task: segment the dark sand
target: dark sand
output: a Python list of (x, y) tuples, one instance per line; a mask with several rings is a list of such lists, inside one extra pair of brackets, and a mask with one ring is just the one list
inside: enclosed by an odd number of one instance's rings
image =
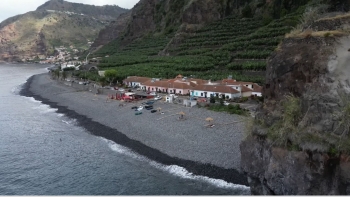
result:
[[(81, 91), (66, 85), (62, 82), (51, 80), (48, 74), (40, 74), (30, 78), (21, 91), (21, 95), (32, 97), (49, 105), (53, 108), (58, 108), (58, 113), (62, 113), (69, 117), (77, 120), (78, 124), (94, 135), (106, 138), (131, 149), (137, 153), (145, 156), (152, 160), (156, 161), (165, 165), (177, 165), (185, 168), (192, 173), (220, 179), (237, 184), (248, 185), (246, 178), (240, 171), (240, 154), (239, 145), (243, 137), (244, 123), (226, 124), (238, 121), (243, 121), (244, 117), (211, 111), (201, 108), (186, 108), (181, 105), (164, 103), (163, 101), (157, 101), (154, 105), (155, 108), (161, 107), (165, 114), (151, 113), (147, 110), (142, 110), (143, 114), (138, 116), (134, 115), (135, 111), (131, 110), (131, 106), (138, 106), (142, 103), (134, 104), (128, 104), (123, 107), (119, 107), (120, 101), (114, 101), (106, 102), (106, 95), (96, 95), (88, 91)], [(212, 117), (216, 126), (213, 128), (206, 128), (205, 125), (209, 123), (204, 120), (208, 117)], [(179, 115), (172, 115), (182, 111), (185, 112), (185, 120), (179, 120)]]

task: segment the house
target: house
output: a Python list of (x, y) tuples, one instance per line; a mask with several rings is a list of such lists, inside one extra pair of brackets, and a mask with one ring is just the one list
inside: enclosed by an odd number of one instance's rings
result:
[(193, 86), (190, 85), (190, 82), (186, 82), (174, 80), (162, 81), (163, 80), (158, 81), (152, 80), (150, 80), (146, 82), (141, 84), (141, 87), (148, 91), (152, 91), (168, 93), (175, 94), (185, 95), (189, 94)]
[(105, 77), (105, 71), (98, 71), (99, 76), (104, 77)]
[(258, 84), (250, 82), (242, 82), (232, 79), (232, 77), (219, 81), (215, 81), (189, 78), (179, 75), (172, 79), (161, 79), (142, 77), (133, 76), (129, 77), (123, 81), (125, 85), (132, 86), (140, 86), (140, 88), (147, 91), (156, 92), (160, 92), (173, 94), (186, 95), (190, 95), (196, 97), (203, 97), (207, 98), (211, 96), (211, 95), (223, 98), (228, 98), (230, 99), (238, 97), (249, 97), (252, 95), (261, 96), (261, 88)]
[(228, 86), (224, 85), (218, 85), (202, 84), (204, 85), (199, 85), (193, 88), (191, 92), (191, 96), (198, 97), (203, 97), (208, 98), (212, 96), (217, 97), (230, 99), (234, 98), (241, 97), (241, 93), (240, 90), (236, 89), (233, 87)]
[(149, 91), (163, 92), (165, 93), (176, 94), (185, 95), (189, 95), (191, 90), (194, 89), (192, 88), (198, 84), (195, 84), (200, 82), (196, 81), (192, 81), (182, 77), (183, 76), (179, 75), (174, 79), (172, 79), (166, 80), (168, 79), (163, 80), (157, 79), (152, 79), (145, 82), (140, 85), (142, 89)]
[(74, 68), (75, 70), (75, 65), (71, 64), (62, 64), (61, 66), (61, 70), (64, 70), (66, 68)]
[(242, 89), (242, 97), (248, 97), (252, 95), (258, 96), (262, 96), (261, 90), (262, 92), (262, 87), (255, 83), (249, 82), (232, 81), (226, 80), (225, 81), (223, 80), (221, 84), (228, 86), (233, 87), (238, 90), (241, 91)]
[(255, 83), (254, 83), (252, 95), (260, 97), (262, 97), (262, 87)]
[(152, 79), (149, 78), (147, 77), (129, 76), (131, 77), (127, 77), (127, 79), (123, 80), (123, 83), (128, 86), (141, 86), (141, 83), (143, 83)]

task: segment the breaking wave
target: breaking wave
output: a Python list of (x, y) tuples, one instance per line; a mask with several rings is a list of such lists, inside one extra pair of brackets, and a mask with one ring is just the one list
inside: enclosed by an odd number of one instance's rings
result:
[(151, 160), (145, 157), (134, 152), (128, 148), (125, 147), (117, 144), (114, 142), (101, 137), (100, 138), (104, 141), (108, 143), (109, 148), (118, 153), (121, 154), (128, 156), (141, 161), (149, 163), (152, 166), (163, 171), (165, 171), (175, 176), (176, 176), (187, 179), (201, 181), (208, 183), (221, 188), (232, 189), (250, 190), (249, 189), (249, 187), (242, 185), (235, 184), (231, 183), (229, 183), (223, 180), (210, 178), (205, 176), (197, 175), (195, 175), (188, 171), (184, 168), (176, 165), (164, 165), (157, 162)]

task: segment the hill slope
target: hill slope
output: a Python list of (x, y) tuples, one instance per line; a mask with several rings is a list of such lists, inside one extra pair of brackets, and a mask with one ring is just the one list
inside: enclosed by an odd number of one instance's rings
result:
[[(84, 50), (90, 47), (88, 42), (93, 41), (97, 36), (99, 32), (109, 22), (103, 19), (116, 18), (122, 12), (126, 11), (116, 6), (92, 6), (80, 4), (75, 4), (59, 0), (60, 1), (52, 0), (39, 7), (36, 11), (30, 12), (10, 18), (0, 23), (0, 59), (7, 61), (15, 61), (25, 59), (31, 59), (42, 56), (53, 54), (54, 47), (63, 46), (70, 49)], [(53, 10), (52, 3), (62, 3), (69, 11), (60, 11), (61, 8), (57, 10)], [(98, 11), (94, 12), (95, 8)], [(100, 11), (105, 10), (106, 12)]]
[(119, 15), (128, 11), (128, 9), (121, 8), (118, 6), (107, 5), (105, 6), (100, 6), (90, 5), (78, 3), (73, 3), (61, 0), (51, 0), (38, 7), (36, 11), (54, 10), (59, 11), (71, 12), (83, 14), (91, 16), (96, 18), (100, 20), (112, 20), (116, 19)]
[(99, 66), (103, 69), (117, 68), (120, 78), (130, 75), (136, 75), (165, 78), (174, 77), (180, 73), (186, 76), (194, 76), (206, 79), (219, 80), (230, 75), (239, 80), (247, 80), (257, 82), (262, 82), (266, 65), (266, 59), (274, 50), (287, 32), (299, 23), (301, 16), (310, 0), (303, 0), (284, 5), (280, 0), (268, 1), (252, 1), (224, 0), (220, 1), (208, 0), (173, 0), (142, 0), (132, 9), (131, 18), (129, 24), (123, 27), (124, 34), (120, 34), (117, 38), (96, 52), (93, 56), (98, 57), (110, 56), (101, 60)]

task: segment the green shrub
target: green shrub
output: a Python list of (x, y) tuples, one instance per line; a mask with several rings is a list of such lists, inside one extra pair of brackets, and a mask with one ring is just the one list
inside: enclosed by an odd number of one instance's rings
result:
[(215, 98), (212, 94), (210, 97), (210, 101), (209, 99), (210, 103), (215, 103)]

